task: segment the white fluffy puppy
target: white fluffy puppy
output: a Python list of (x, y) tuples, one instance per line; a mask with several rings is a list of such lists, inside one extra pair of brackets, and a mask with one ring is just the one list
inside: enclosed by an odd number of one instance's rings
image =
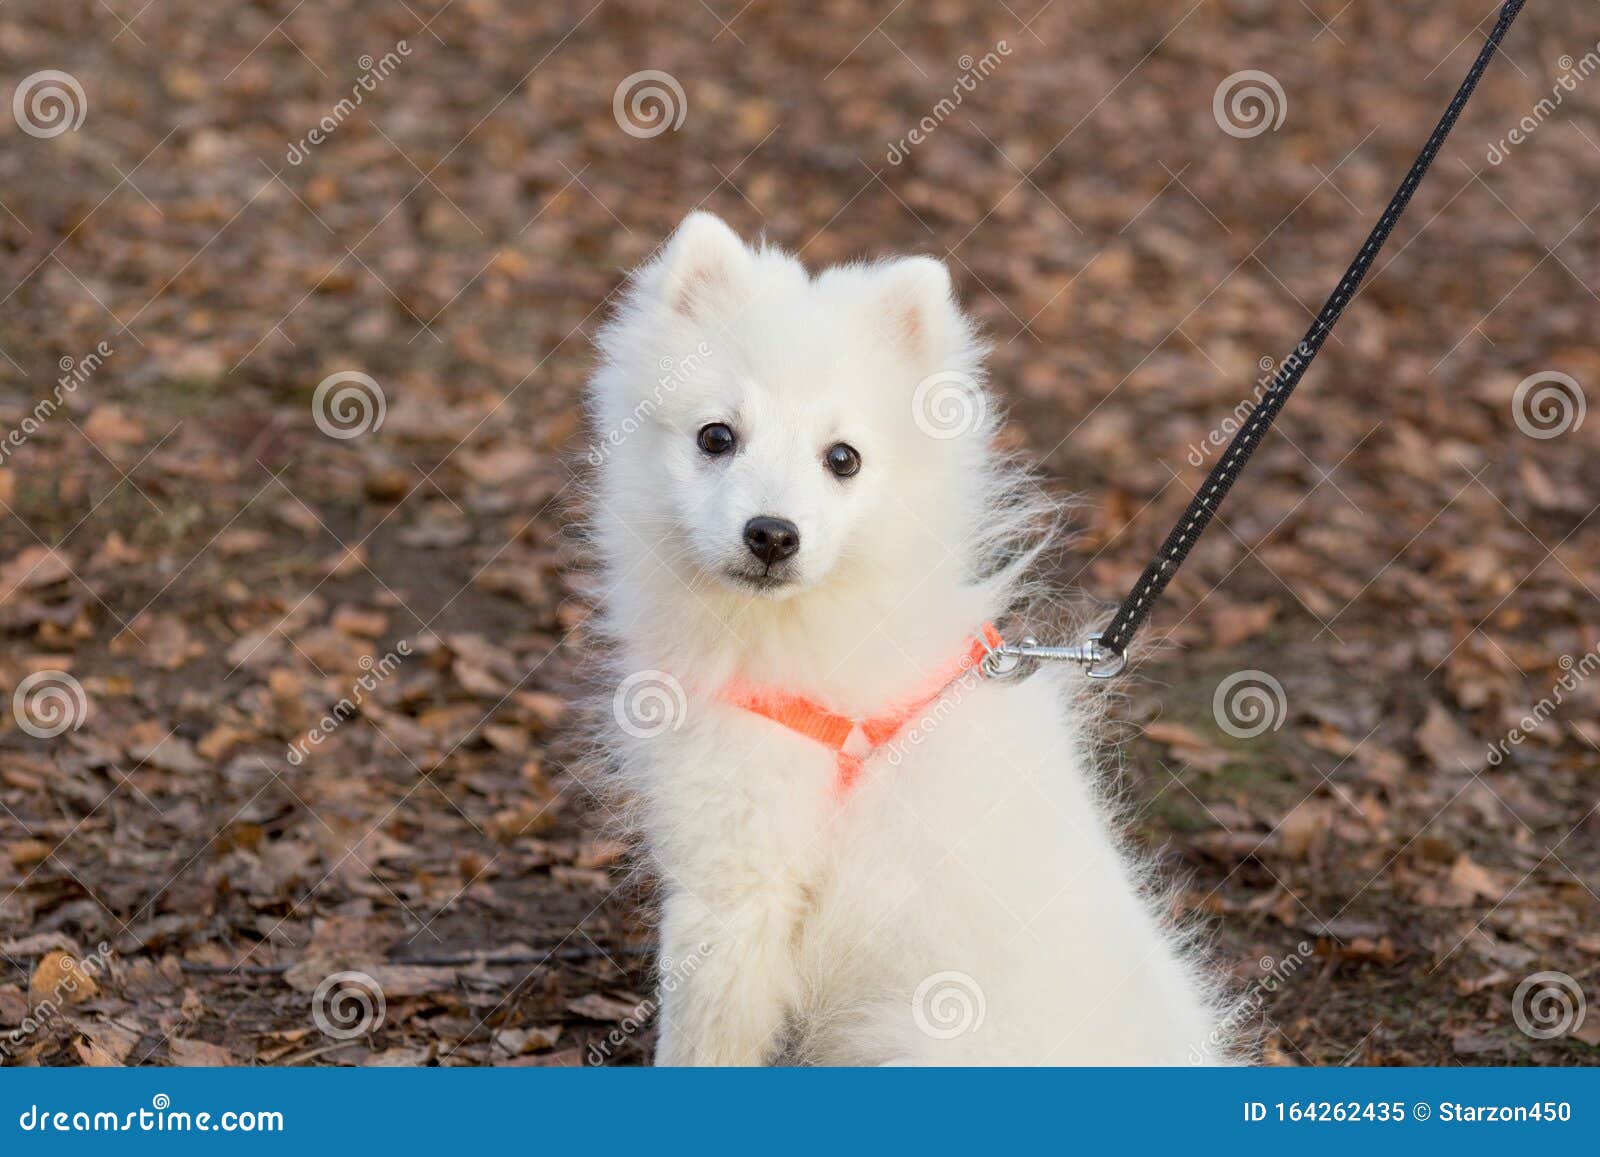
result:
[(632, 279), (619, 314), (604, 330), (590, 399), (598, 474), (593, 530), (604, 568), (603, 621), (616, 659), (612, 753), (662, 891), (659, 1064), (1182, 1064), (1228, 1057), (1226, 1016), (1145, 877), (1113, 835), (1083, 707), (1071, 704), (1082, 672), (1044, 670), (1013, 683), (985, 679), (973, 667), (1016, 598), (1031, 514), (1018, 477), (991, 448), (994, 409), (982, 387), (981, 352), (941, 262), (920, 257), (827, 269), (814, 277), (783, 251), (749, 248), (715, 216), (696, 212)]

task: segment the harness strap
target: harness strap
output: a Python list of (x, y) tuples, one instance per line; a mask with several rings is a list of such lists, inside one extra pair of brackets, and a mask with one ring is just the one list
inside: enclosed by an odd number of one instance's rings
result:
[(1212, 518), (1349, 303), (1436, 156), (1520, 10), (1525, 0), (1505, 0), (1495, 25), (1458, 90), (1357, 255), (1295, 350), (1279, 366), (1269, 389), (1227, 447), (1168, 536), (1155, 560), (1146, 568), (1101, 636), (1100, 645), (1112, 654), (1120, 657)]
[(836, 755), (837, 789), (842, 796), (854, 786), (864, 768), (866, 759), (888, 743), (968, 671), (976, 669), (991, 652), (1004, 644), (994, 624), (986, 623), (963, 651), (944, 664), (919, 691), (879, 715), (859, 718), (838, 713), (812, 698), (783, 689), (750, 683), (735, 676), (716, 696), (722, 702), (760, 716), (834, 751)]

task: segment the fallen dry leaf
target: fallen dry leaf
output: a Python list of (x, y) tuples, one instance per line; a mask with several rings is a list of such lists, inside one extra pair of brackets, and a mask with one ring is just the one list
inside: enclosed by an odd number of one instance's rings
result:
[(183, 1067), (232, 1067), (239, 1064), (238, 1059), (224, 1047), (201, 1040), (173, 1036), (167, 1042), (168, 1055), (174, 1064)]
[(42, 957), (36, 965), (29, 982), (29, 1000), (35, 1007), (43, 1003), (58, 1004), (80, 1004), (98, 994), (99, 986), (79, 956), (67, 951), (55, 950)]

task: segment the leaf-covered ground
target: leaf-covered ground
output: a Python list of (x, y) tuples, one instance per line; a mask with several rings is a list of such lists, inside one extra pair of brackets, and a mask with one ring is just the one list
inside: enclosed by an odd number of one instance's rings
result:
[[(1493, 4), (1260, 0), (677, 2), (13, 0), (0, 11), (0, 69), (11, 86), (55, 88), (67, 109), (19, 101), (0, 131), (0, 1062), (40, 1064), (553, 1064), (647, 1060), (648, 922), (591, 793), (570, 706), (587, 608), (568, 530), (584, 453), (576, 408), (593, 334), (622, 278), (688, 209), (702, 204), (817, 263), (896, 251), (942, 256), (994, 339), (993, 377), (1012, 410), (1006, 435), (1081, 505), (1059, 581), (1110, 601), (1136, 576), (1217, 451), (1209, 441), (1302, 331), (1476, 52)], [(1546, 971), (1600, 1003), (1600, 549), (1600, 417), (1597, 317), (1600, 82), (1587, 72), (1600, 4), (1530, 5), (1378, 268), (1217, 526), (1174, 585), (1117, 705), (1125, 782), (1140, 837), (1162, 849), (1258, 1016), (1267, 1059), (1282, 1063), (1595, 1063), (1600, 1026), (1524, 991), (1534, 1036), (1512, 1015), (1519, 983)], [(358, 372), (382, 391), (383, 415), (316, 402), (319, 382)], [(1265, 127), (1227, 99), (1244, 69), (1267, 73)], [(339, 972), (363, 972), (383, 990), (381, 1020), (350, 990), (317, 990)], [(1266, 722), (1227, 712), (1253, 686)]]

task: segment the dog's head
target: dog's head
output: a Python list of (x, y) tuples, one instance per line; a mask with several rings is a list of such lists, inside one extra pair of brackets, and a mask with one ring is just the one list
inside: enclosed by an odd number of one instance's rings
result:
[(589, 458), (602, 468), (601, 502), (609, 505), (610, 539), (626, 557), (646, 551), (693, 587), (720, 587), (776, 600), (864, 574), (904, 576), (957, 556), (979, 498), (974, 483), (992, 425), (972, 329), (953, 301), (949, 275), (941, 262), (923, 257), (836, 267), (811, 278), (796, 259), (775, 249), (747, 247), (718, 217), (696, 212), (685, 220), (655, 259), (634, 275), (624, 307), (600, 338), (605, 365), (596, 379), (592, 410), (597, 433)]

